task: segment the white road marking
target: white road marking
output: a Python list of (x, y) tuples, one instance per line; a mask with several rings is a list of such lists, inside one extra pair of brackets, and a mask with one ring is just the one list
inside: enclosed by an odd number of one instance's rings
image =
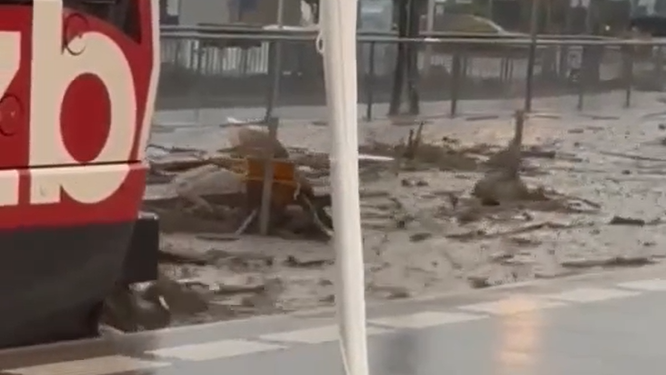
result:
[(650, 280), (644, 280), (628, 282), (617, 284), (617, 286), (628, 289), (640, 290), (645, 291), (666, 291), (666, 280), (662, 279), (652, 279)]
[(592, 302), (597, 302), (614, 299), (632, 297), (639, 295), (640, 293), (631, 291), (627, 291), (615, 289), (587, 288), (581, 288), (556, 294), (546, 295), (545, 298), (569, 302), (585, 303)]
[(544, 309), (566, 306), (566, 304), (562, 302), (544, 300), (546, 299), (530, 296), (516, 296), (493, 302), (482, 303), (460, 306), (459, 309), (469, 311), (486, 313), (496, 315), (508, 315)]
[[(262, 335), (259, 338), (263, 340), (283, 342), (288, 342), (308, 344), (315, 344), (339, 340), (339, 329), (337, 325), (326, 326), (278, 333)], [(389, 330), (376, 327), (367, 327), (367, 336), (390, 332)]]
[(427, 311), (413, 314), (380, 318), (376, 319), (371, 319), (370, 322), (394, 328), (405, 328), (418, 329), (449, 324), (476, 320), (489, 317), (487, 315), (471, 314), (451, 312), (433, 312)]
[(114, 356), (109, 356), (55, 363), (5, 370), (8, 374), (27, 375), (104, 375), (147, 370), (157, 368), (170, 366), (170, 363), (141, 360), (123, 356), (116, 355)]
[(191, 361), (204, 361), (232, 357), (255, 353), (285, 349), (285, 346), (256, 342), (241, 339), (235, 340), (225, 340), (196, 344), (192, 344), (175, 347), (159, 349), (148, 351), (146, 353), (162, 357), (168, 357)]

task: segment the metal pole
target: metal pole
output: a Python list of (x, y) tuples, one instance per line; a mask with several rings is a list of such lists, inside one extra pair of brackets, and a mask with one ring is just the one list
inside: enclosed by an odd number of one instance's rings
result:
[[(275, 41), (270, 44), (269, 50), (269, 69), (272, 73), (271, 78), (271, 85), (269, 95), (269, 101), (264, 120), (268, 127), (269, 138), (276, 141), (279, 122), (279, 119), (274, 117), (275, 102), (279, 93), (280, 80), (282, 73), (281, 65), (282, 59), (282, 45), (281, 41)], [(274, 167), (273, 163), (275, 150), (272, 147), (268, 152), (267, 156), (264, 162), (264, 170), (261, 207), (259, 219), (260, 228), (260, 234), (265, 236), (268, 235), (270, 228), (272, 189), (274, 181)], [(284, 24), (284, 0), (278, 0), (277, 21), (278, 26), (281, 30)], [(271, 58), (273, 67), (270, 66)]]
[[(264, 236), (268, 235), (270, 227), (272, 191), (274, 176), (273, 162), (275, 155), (274, 143), (271, 143), (271, 148), (267, 152), (266, 158), (264, 162), (264, 171), (262, 191), (262, 197), (259, 220), (260, 224), (260, 234)], [(279, 120), (275, 118), (267, 119), (269, 139), (277, 139), (277, 135)]]
[(278, 0), (277, 17), (276, 23), (281, 29), (284, 25), (284, 10), (285, 0)]
[(372, 121), (373, 111), (374, 97), (375, 63), (375, 42), (370, 42), (369, 49), (369, 63), (366, 80), (366, 121)]
[[(435, 4), (436, 6), (435, 0), (428, 0), (428, 5), (426, 23), (426, 29), (428, 33), (432, 33), (434, 29), (434, 22)], [(424, 73), (429, 74), (432, 63), (433, 46), (429, 43), (426, 47), (424, 57)]]
[(427, 19), (427, 31), (431, 33), (434, 29), (434, 18), (435, 12), (436, 0), (428, 0)]
[(451, 98), (450, 99), (450, 117), (452, 118), (456, 116), (457, 114), (460, 86), (462, 77), (462, 66), (461, 57), (460, 53), (456, 52), (453, 56), (451, 72), (451, 80), (452, 78), (450, 89)]
[(663, 91), (663, 67), (664, 55), (663, 50), (661, 46), (656, 46), (656, 48), (653, 48), (655, 58), (654, 59), (654, 78), (658, 85), (658, 91)]
[(593, 33), (592, 15), (593, 7), (593, 1), (591, 0), (587, 0), (587, 3), (585, 19), (585, 31), (587, 35), (592, 35)]
[(201, 94), (200, 85), (203, 75), (202, 61), (204, 52), (201, 40), (194, 40), (192, 46), (193, 56), (192, 60), (195, 64), (195, 82), (193, 86), (193, 91), (190, 95), (190, 101), (192, 102), (194, 119), (194, 125), (202, 125), (201, 120)]
[(323, 54), (329, 124), (331, 132), (331, 162), (332, 208), (334, 227), (334, 245), (336, 253), (336, 264), (339, 274), (336, 284), (336, 296), (335, 301), (338, 312), (340, 332), (340, 345), (345, 375), (369, 375), (369, 370), (366, 325), (364, 266), (360, 211), (358, 159), (357, 72), (357, 0), (326, 0), (320, 2), (322, 8), (320, 22), (323, 45)]
[(524, 108), (525, 112), (531, 112), (532, 106), (532, 99), (533, 83), (534, 69), (536, 61), (537, 38), (538, 28), (539, 0), (532, 0), (531, 16), (530, 21), (530, 34), (531, 42), (529, 46), (528, 64), (526, 81), (525, 100)]
[[(269, 62), (272, 56), (274, 66), (272, 78), (273, 80), (271, 89), (272, 91), (270, 95), (272, 100), (270, 110), (270, 112), (268, 109), (264, 120), (268, 121), (273, 118), (273, 113), (274, 109), (280, 89), (280, 83), (282, 75), (282, 41), (278, 41), (272, 42), (269, 48), (273, 49), (269, 53)], [(278, 5), (276, 21), (280, 30), (284, 27), (284, 6), (285, 0), (278, 0)]]
[(633, 84), (634, 46), (626, 46), (623, 50), (624, 53), (623, 58), (624, 71), (625, 85), (625, 108), (629, 108), (631, 105), (632, 88)]

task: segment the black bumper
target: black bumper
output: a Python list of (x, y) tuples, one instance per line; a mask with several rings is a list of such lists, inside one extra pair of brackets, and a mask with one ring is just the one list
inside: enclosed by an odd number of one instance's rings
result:
[(130, 283), (154, 280), (157, 276), (157, 267), (159, 228), (157, 216), (149, 214), (141, 214), (137, 221), (108, 224), (88, 224), (79, 226), (51, 228), (43, 227), (0, 231), (0, 293), (0, 348), (13, 347), (96, 336), (102, 302), (119, 283)]
[(158, 272), (159, 236), (159, 220), (156, 214), (142, 212), (135, 223), (128, 250), (124, 262), (121, 283), (128, 284), (156, 280)]

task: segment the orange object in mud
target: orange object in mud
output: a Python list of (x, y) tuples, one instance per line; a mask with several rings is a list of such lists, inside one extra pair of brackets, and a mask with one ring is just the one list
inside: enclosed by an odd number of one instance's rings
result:
[[(276, 207), (285, 207), (295, 203), (297, 195), (300, 193), (302, 187), (297, 173), (295, 164), (291, 161), (287, 160), (272, 160), (273, 171), (272, 204)], [(247, 158), (247, 164), (246, 179), (248, 195), (259, 205), (261, 201), (261, 197), (264, 179), (264, 167), (266, 163), (265, 159), (255, 158)]]

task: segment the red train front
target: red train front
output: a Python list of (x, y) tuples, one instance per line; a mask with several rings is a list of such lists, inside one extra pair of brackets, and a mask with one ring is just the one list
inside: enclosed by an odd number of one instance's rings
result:
[(101, 302), (116, 284), (148, 280), (156, 275), (157, 219), (138, 215), (145, 186), (144, 152), (149, 134), (159, 74), (158, 0), (9, 0), (0, 3), (0, 203), (0, 296), (0, 348), (96, 335)]

